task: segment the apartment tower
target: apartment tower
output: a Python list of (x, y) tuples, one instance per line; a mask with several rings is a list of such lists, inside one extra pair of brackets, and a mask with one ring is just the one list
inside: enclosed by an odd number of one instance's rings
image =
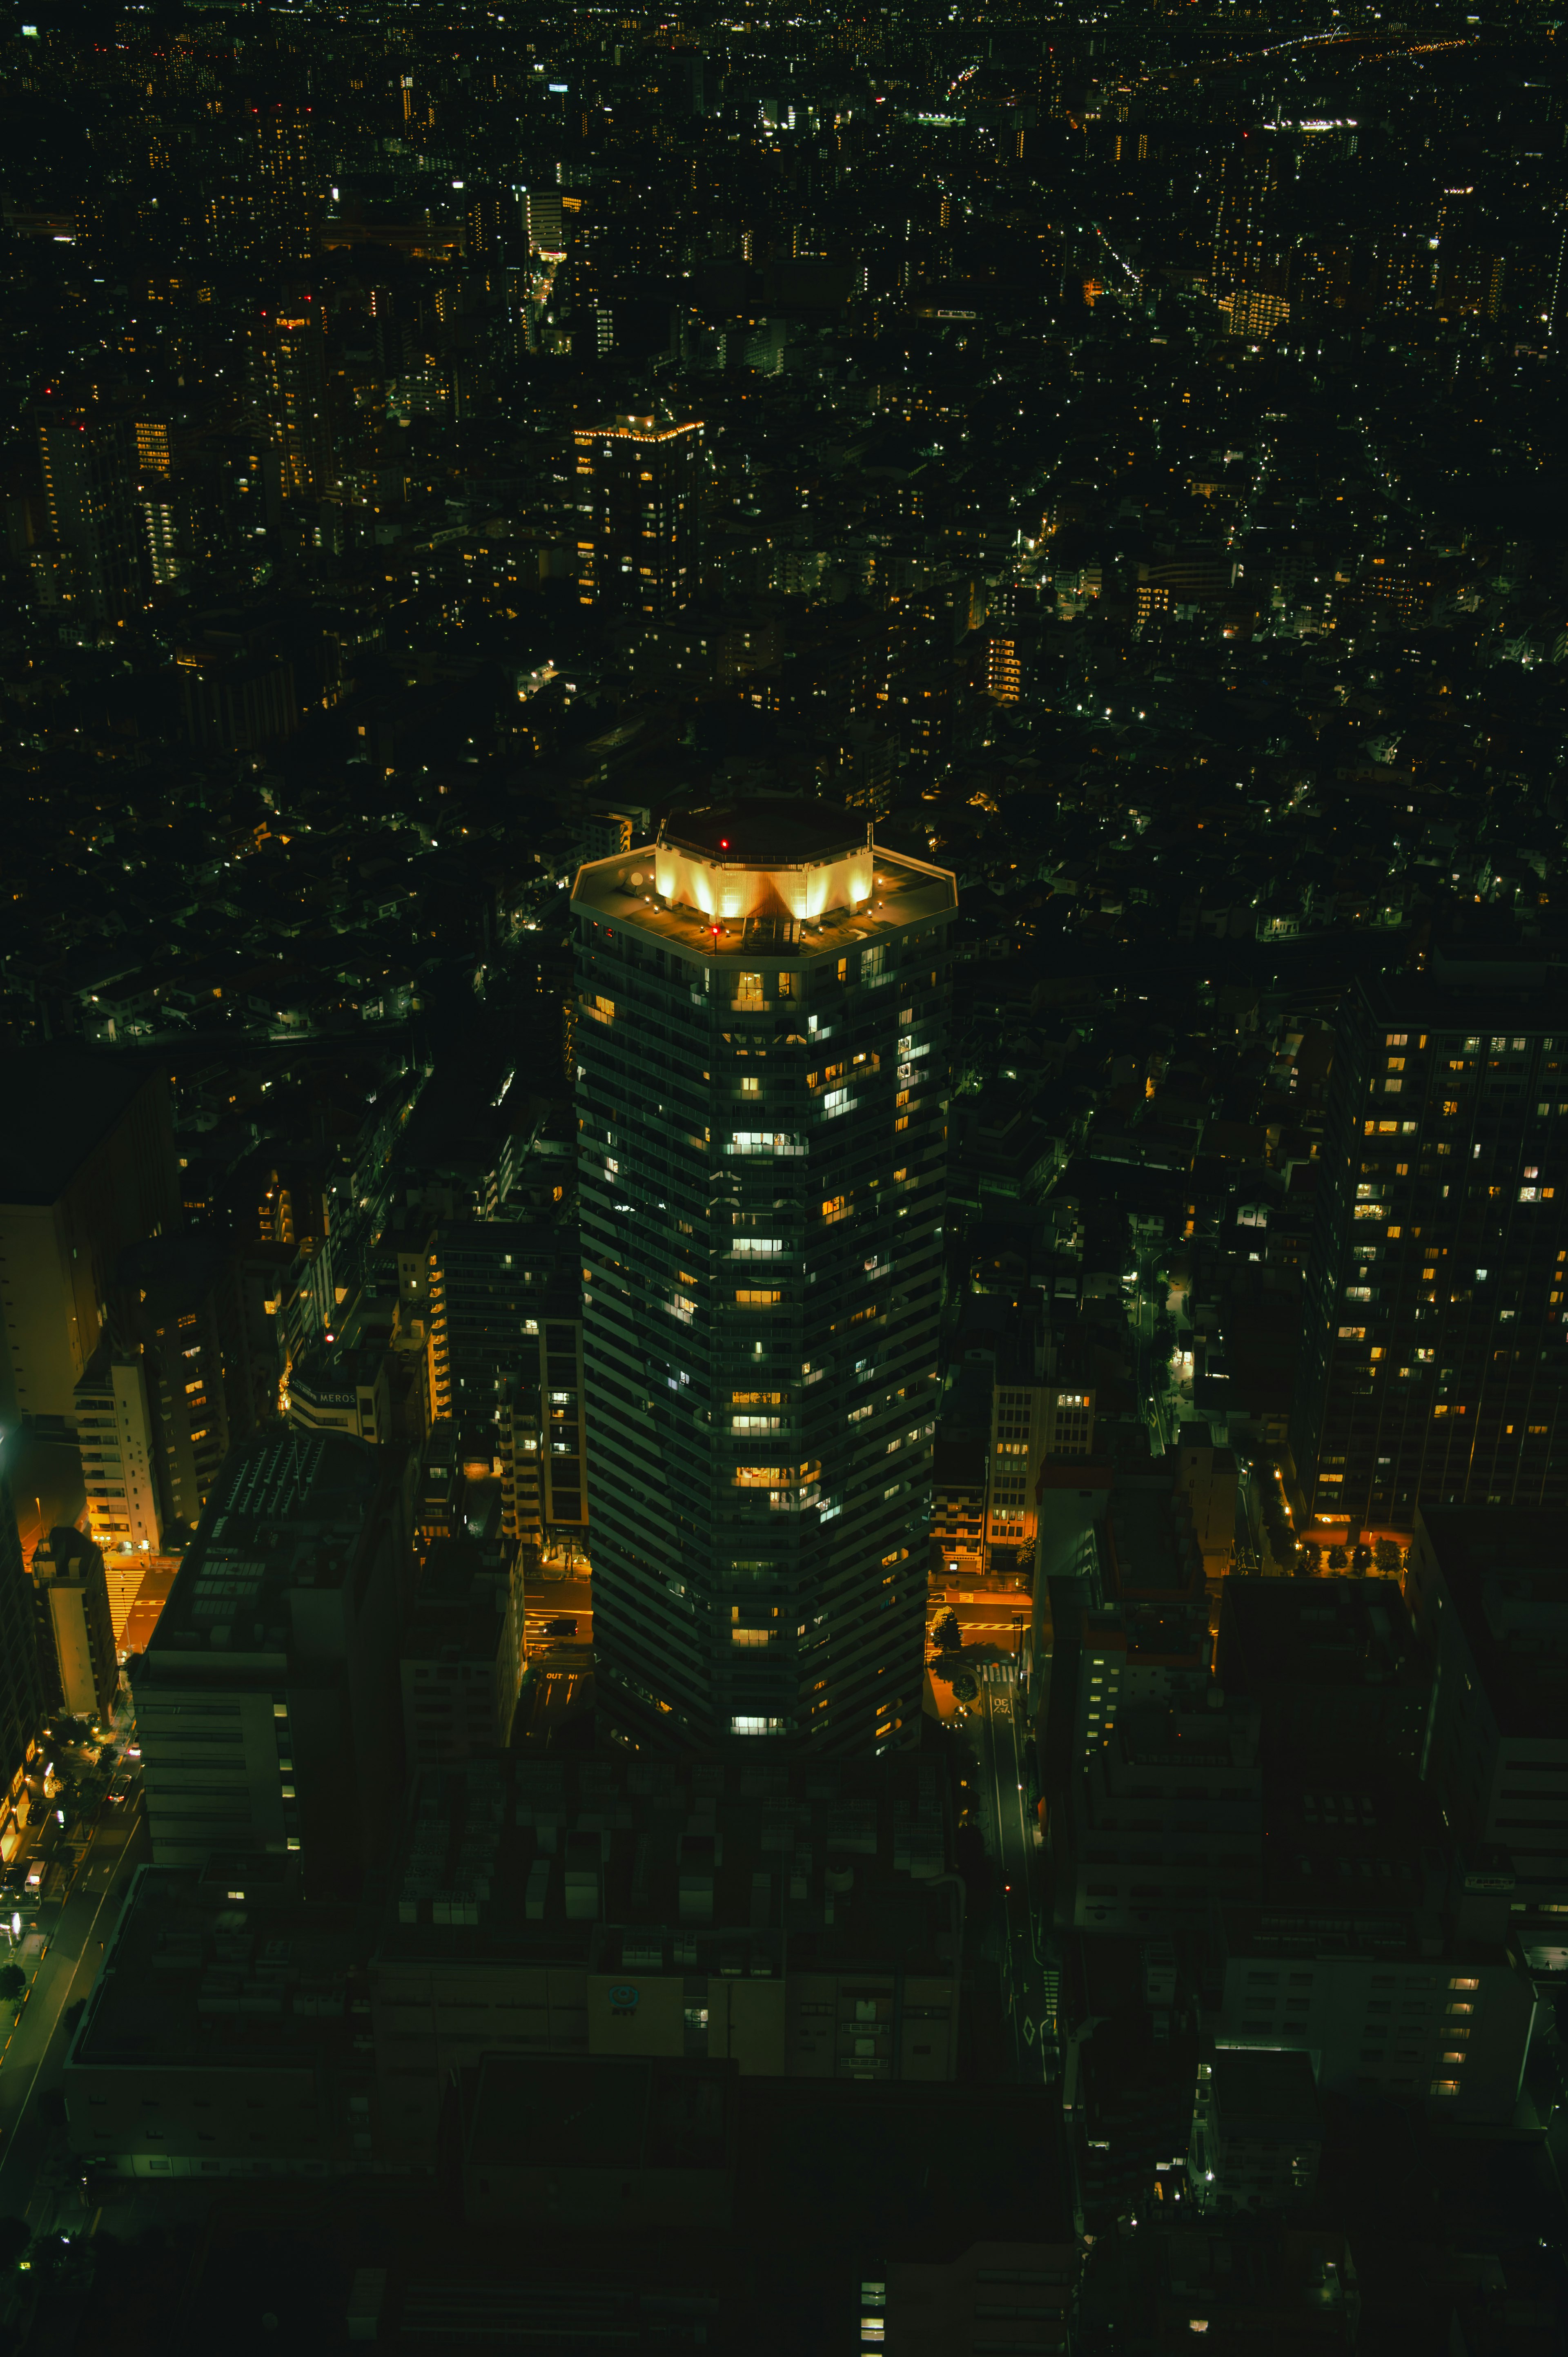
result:
[(1317, 1525), (1348, 1524), (1349, 1535), (1412, 1530), (1415, 1505), (1549, 1507), (1568, 1499), (1568, 1425), (1563, 1415), (1568, 1367), (1568, 1158), (1556, 1151), (1568, 1131), (1568, 1007), (1560, 992), (1497, 978), (1390, 979), (1360, 984), (1341, 1022), (1330, 1091), (1290, 1445), (1305, 1503)]
[(706, 1752), (757, 1738), (865, 1754), (916, 1738), (919, 1721), (944, 1190), (948, 1028), (944, 941), (957, 898), (950, 873), (875, 847), (862, 820), (811, 802), (760, 800), (672, 819), (652, 844), (584, 866), (573, 892), (586, 1434), (594, 1505), (595, 1620), (601, 1710), (609, 1735), (628, 1743)]

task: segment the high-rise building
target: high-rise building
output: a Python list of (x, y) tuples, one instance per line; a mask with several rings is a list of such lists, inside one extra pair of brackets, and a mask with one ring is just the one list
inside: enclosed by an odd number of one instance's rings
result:
[(24, 1770), (42, 1717), (44, 1704), (39, 1656), (35, 1632), (35, 1597), (23, 1553), (8, 1460), (16, 1450), (12, 1437), (7, 1434), (0, 1458), (0, 1844), (8, 1858), (15, 1849), (14, 1813), (22, 1795)]
[(132, 1056), (77, 1054), (53, 1048), (14, 1052), (0, 1063), (0, 1078), (16, 1116), (0, 1157), (0, 1272), (6, 1300), (5, 1349), (0, 1352), (0, 1420), (59, 1426), (73, 1414), (75, 1386), (99, 1345), (113, 1273), (124, 1246), (142, 1238), (176, 1232), (180, 1223), (180, 1195), (166, 1079)]
[(751, 1736), (799, 1738), (834, 1751), (870, 1751), (911, 1737), (918, 1723), (940, 1300), (949, 1040), (944, 938), (957, 901), (950, 873), (881, 848), (847, 815), (821, 805), (764, 800), (683, 815), (647, 847), (583, 867), (573, 898), (579, 1021), (575, 1029), (588, 1455), (595, 1496), (596, 1654), (606, 1724), (624, 1741), (707, 1749)]
[(251, 400), (281, 461), (283, 496), (320, 499), (329, 486), (330, 457), (325, 306), (312, 294), (292, 293), (258, 314), (251, 327), (249, 350)]
[(352, 1889), (367, 1863), (402, 1776), (397, 1641), (411, 1575), (395, 1456), (338, 1434), (308, 1436), (287, 1426), (230, 1457), (146, 1650), (129, 1665), (145, 1765), (146, 1803), (156, 1864), (200, 1867), (213, 1852), (298, 1853), (306, 1888), (317, 1893)]
[(58, 1526), (35, 1550), (32, 1566), (38, 1616), (38, 1641), (46, 1703), (91, 1723), (111, 1710), (118, 1683), (118, 1667), (103, 1559), (96, 1544), (71, 1526)]
[(263, 270), (296, 266), (312, 261), (316, 229), (321, 208), (321, 189), (315, 161), (311, 109), (278, 103), (252, 110), (253, 151), (250, 162), (250, 196), (253, 258)]
[(119, 1645), (147, 1566), (147, 1555), (161, 1549), (165, 1516), (159, 1500), (157, 1433), (142, 1357), (105, 1335), (74, 1390), (75, 1417), (91, 1536), (104, 1556), (113, 1637)]
[(581, 1293), (575, 1229), (499, 1222), (444, 1222), (431, 1237), (428, 1257), (428, 1387), (433, 1419), (453, 1419), (466, 1433), (496, 1425), (508, 1534), (536, 1545), (580, 1544), (587, 1537), (588, 1506), (582, 1435), (583, 1383)]
[(1568, 1007), (1550, 991), (1421, 978), (1361, 984), (1341, 1024), (1331, 1080), (1290, 1445), (1305, 1506), (1319, 1525), (1409, 1533), (1416, 1505), (1559, 1505), (1568, 1495), (1568, 1356), (1563, 1320), (1568, 1312), (1568, 1172), (1556, 1162), (1556, 1126), (1568, 1117)]
[(231, 1444), (227, 1411), (221, 1305), (225, 1302), (228, 1252), (216, 1237), (168, 1235), (135, 1244), (123, 1255), (116, 1275), (120, 1331), (140, 1348), (157, 1444), (155, 1461), (163, 1520), (196, 1527)]
[(1224, 159), (1216, 209), (1213, 255), (1215, 293), (1265, 285), (1277, 264), (1280, 170), (1273, 143), (1255, 134), (1245, 135)]
[(1420, 1763), (1455, 1839), (1472, 1866), (1502, 1862), (1510, 1885), (1510, 1923), (1528, 1956), (1537, 1943), (1560, 1952), (1568, 1914), (1568, 1555), (1557, 1512), (1420, 1510), (1410, 1551), (1407, 1593), (1415, 1626), (1435, 1657), (1436, 1688)]
[(141, 605), (149, 565), (145, 523), (136, 494), (134, 448), (122, 421), (97, 409), (50, 405), (38, 415), (38, 436), (44, 502), (53, 550), (39, 553), (51, 558), (49, 591), (36, 566), (41, 595), (89, 616), (121, 617)]
[(276, 1418), (279, 1405), (281, 1308), (295, 1258), (293, 1247), (261, 1238), (235, 1242), (228, 1261), (223, 1304), (223, 1356), (231, 1442), (237, 1445)]
[(564, 258), (566, 250), (562, 196), (558, 188), (531, 188), (521, 193), (528, 244), (532, 252), (553, 259)]
[(570, 1556), (587, 1543), (591, 1510), (583, 1441), (583, 1337), (580, 1295), (575, 1298), (553, 1300), (537, 1340), (537, 1361), (501, 1379), (499, 1452), (502, 1467), (503, 1525), (510, 1535), (554, 1555), (563, 1550)]
[(613, 424), (575, 431), (579, 596), (581, 605), (609, 614), (638, 616), (650, 624), (665, 623), (691, 603), (699, 590), (702, 423), (694, 420), (660, 426), (651, 415), (619, 415)]

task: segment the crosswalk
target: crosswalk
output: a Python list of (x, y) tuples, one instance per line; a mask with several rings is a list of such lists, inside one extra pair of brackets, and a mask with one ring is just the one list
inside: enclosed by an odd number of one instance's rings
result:
[(1041, 1977), (1046, 2030), (1054, 2036), (1059, 1998), (1059, 1972), (1048, 1969), (1042, 1972)]
[(1024, 1624), (1022, 1618), (1004, 1620), (979, 1621), (972, 1620), (961, 1623), (961, 1628), (967, 1633), (978, 1633), (985, 1631), (997, 1631), (1013, 1634)]

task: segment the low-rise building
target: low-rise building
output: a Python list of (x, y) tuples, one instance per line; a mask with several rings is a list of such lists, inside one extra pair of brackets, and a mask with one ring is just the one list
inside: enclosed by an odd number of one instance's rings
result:
[(1208, 2345), (1234, 2350), (1287, 2349), (1302, 2357), (1337, 2357), (1357, 2346), (1361, 2306), (1358, 2272), (1345, 2236), (1339, 2231), (1287, 2227), (1275, 2219), (1204, 2219), (1194, 2211), (1178, 2220), (1160, 2216), (1099, 2238), (1086, 2256), (1077, 2313), (1078, 2345), (1093, 2357), (1133, 2348), (1164, 2353)]
[(1203, 1561), (1206, 1580), (1211, 1598), (1218, 1602), (1234, 1556), (1237, 1533), (1238, 1470), (1234, 1451), (1215, 1438), (1206, 1424), (1187, 1422), (1178, 1428), (1173, 1449), (1176, 1490), (1187, 1500), (1193, 1536)]
[(345, 1350), (325, 1347), (307, 1351), (290, 1369), (286, 1411), (289, 1421), (307, 1431), (332, 1431), (373, 1443), (389, 1441), (393, 1431), (389, 1352), (375, 1341), (366, 1341)]
[(732, 2218), (737, 2146), (736, 2064), (696, 2055), (651, 2059), (599, 2055), (573, 2059), (490, 2054), (465, 2080), (463, 2179), (466, 2214), (470, 2224), (508, 2231), (523, 2216), (562, 2232), (598, 2232), (610, 2213), (618, 2232), (725, 2231)]
[(976, 2243), (952, 2262), (895, 2262), (883, 2280), (861, 2282), (861, 2341), (872, 2347), (880, 2340), (891, 2357), (979, 2357), (979, 2352), (1066, 2352), (1070, 2344), (1070, 2327), (1081, 2261), (1073, 2244)]
[(984, 1442), (978, 1437), (937, 1440), (933, 1456), (932, 1528), (934, 1577), (973, 1577), (983, 1569), (987, 1458)]
[(139, 1867), (67, 2056), (64, 2083), (69, 2143), (80, 2165), (100, 2174), (151, 2179), (328, 2179), (371, 2170), (375, 2084), (361, 1966), (357, 1965), (352, 1908), (300, 1901), (285, 1860), (252, 1856), (214, 1859), (208, 1870)]
[(1289, 1818), (1271, 1802), (1269, 1886), (1260, 1903), (1218, 1909), (1215, 2007), (1208, 2019), (1216, 2048), (1286, 2049), (1309, 2054), (1322, 2093), (1418, 2098), (1435, 2119), (1508, 2126), (1519, 2101), (1535, 2009), (1535, 1991), (1510, 1934), (1511, 1875), (1506, 1855), (1445, 1857), (1435, 1837), (1441, 1824), (1422, 1788), (1369, 1787), (1301, 1792), (1299, 1811)]
[(1258, 1896), (1262, 1873), (1262, 1788), (1256, 1709), (1241, 1698), (1228, 1698), (1205, 1674), (1175, 1681), (1168, 1699), (1111, 1706), (1120, 1713), (1070, 1782), (1065, 1823), (1053, 1819), (1050, 1846), (1071, 1922), (1078, 1929), (1140, 1933), (1206, 1927), (1213, 1903)]
[(420, 1781), (371, 1976), (389, 2147), (409, 2166), (424, 2166), (433, 2148), (443, 2088), (488, 2053), (701, 2057), (736, 2062), (743, 2075), (941, 2081), (956, 2074), (962, 1885), (948, 1870), (947, 1804), (936, 1760), (790, 1770), (536, 1760), (510, 1753)]
[(1376, 1771), (1396, 1763), (1418, 1771), (1424, 1752), (1435, 1684), (1431, 1648), (1418, 1637), (1398, 1587), (1391, 1580), (1345, 1578), (1305, 1582), (1246, 1579), (1227, 1581), (1219, 1628), (1217, 1674), (1229, 1691), (1245, 1692), (1261, 1706), (1265, 1759), (1300, 1770), (1316, 1762), (1331, 1782), (1350, 1769)]
[(1064, 2125), (1073, 2150), (1078, 2229), (1092, 2234), (1113, 2230), (1118, 2221), (1181, 2194), (1198, 2062), (1198, 2026), (1194, 1993), (1183, 1987), (1173, 1944), (1097, 1934), (1065, 1941), (1058, 2023), (1063, 2062), (1060, 2083)]
[(521, 1589), (499, 1561), (474, 1540), (465, 1537), (433, 1542), (400, 1645), (400, 1669), (405, 1748), (409, 1771), (456, 1765), (476, 1753), (500, 1750), (508, 1742), (522, 1674)]
[(1310, 2203), (1316, 2192), (1323, 2135), (1312, 2060), (1302, 2049), (1222, 2050), (1199, 2066), (1188, 2168), (1190, 2194), (1203, 2211), (1300, 2209)]

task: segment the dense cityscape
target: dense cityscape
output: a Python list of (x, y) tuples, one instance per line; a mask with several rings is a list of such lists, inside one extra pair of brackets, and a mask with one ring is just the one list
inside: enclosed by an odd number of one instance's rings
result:
[(631, 13), (154, 3), (37, 7), (4, 24), (0, 1052), (11, 1110), (0, 1169), (0, 2352), (1341, 2352), (1552, 2357), (1568, 2344), (1568, 78), (1553, 18), (1342, 5)]

